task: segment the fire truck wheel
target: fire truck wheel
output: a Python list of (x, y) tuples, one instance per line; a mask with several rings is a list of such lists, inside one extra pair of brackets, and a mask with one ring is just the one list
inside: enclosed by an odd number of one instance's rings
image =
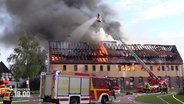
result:
[(103, 96), (101, 102), (102, 104), (106, 104), (106, 103), (108, 100), (109, 99), (105, 96)]
[(78, 100), (76, 98), (72, 98), (70, 102), (70, 104), (79, 104)]
[(11, 101), (3, 101), (3, 104), (11, 104)]

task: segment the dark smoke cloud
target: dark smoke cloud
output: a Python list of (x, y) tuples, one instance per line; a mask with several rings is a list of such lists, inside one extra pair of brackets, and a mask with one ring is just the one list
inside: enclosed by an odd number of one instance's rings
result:
[[(4, 19), (3, 15), (0, 14), (0, 22), (1, 26), (4, 25)], [(5, 1), (0, 1), (0, 12), (3, 12), (4, 2)]]
[[(102, 26), (106, 29), (104, 30), (111, 34), (116, 33), (121, 34), (120, 29), (121, 24), (119, 22), (115, 21), (111, 21), (109, 17), (114, 16), (115, 14), (108, 6), (101, 3), (101, 0), (3, 0), (1, 1), (0, 2), (0, 8), (4, 8), (7, 12), (11, 19), (11, 20), (7, 22), (3, 35), (0, 40), (2, 44), (2, 41), (4, 44), (11, 45), (16, 44), (18, 39), (25, 31), (35, 35), (38, 35), (39, 37), (42, 41), (47, 40), (45, 41), (52, 40), (59, 40), (64, 41), (73, 30), (88, 20), (97, 15), (98, 12), (102, 13), (102, 15), (106, 24)], [(87, 34), (83, 40), (87, 39), (86, 36), (90, 35), (95, 33), (92, 31), (96, 31), (98, 27), (98, 25), (94, 23), (90, 29), (85, 33)]]

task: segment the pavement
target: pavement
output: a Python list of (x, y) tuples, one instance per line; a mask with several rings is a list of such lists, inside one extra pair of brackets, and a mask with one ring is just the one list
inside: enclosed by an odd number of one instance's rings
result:
[[(15, 104), (35, 104), (40, 102), (41, 101), (38, 96), (37, 94), (34, 94), (29, 97), (13, 97), (12, 103)], [(4, 99), (0, 98), (0, 104), (3, 104), (3, 100)]]
[[(147, 104), (145, 103), (139, 102), (134, 99), (138, 96), (143, 95), (145, 94), (143, 93), (135, 93), (128, 95), (127, 95), (123, 93), (124, 94), (121, 94), (117, 95), (116, 99), (110, 104)], [(54, 104), (52, 103), (41, 102), (43, 101), (39, 99), (38, 95), (32, 95), (29, 97), (14, 97), (12, 103), (15, 104)], [(0, 104), (2, 104), (2, 98), (0, 98)]]
[(123, 93), (124, 94), (120, 94), (118, 95), (116, 100), (114, 100), (113, 104), (147, 104), (145, 103), (139, 102), (134, 99), (138, 96), (144, 95), (144, 93), (134, 93), (127, 95)]

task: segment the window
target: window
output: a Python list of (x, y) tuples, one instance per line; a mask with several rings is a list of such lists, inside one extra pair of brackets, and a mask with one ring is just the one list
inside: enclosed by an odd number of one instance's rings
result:
[(134, 82), (134, 77), (130, 77), (129, 81), (130, 79), (130, 82)]
[(143, 77), (138, 77), (138, 84), (141, 85), (143, 84)]
[(171, 66), (171, 71), (174, 71), (174, 66)]
[(113, 81), (113, 85), (114, 85), (118, 86), (120, 81), (118, 78), (114, 80)]
[(165, 69), (164, 65), (163, 67), (162, 65), (162, 71), (166, 70)]
[(178, 71), (178, 66), (175, 66), (176, 71)]
[(110, 65), (107, 65), (107, 71), (110, 71)]
[(178, 76), (176, 76), (176, 83), (180, 89), (180, 77)]
[(160, 65), (156, 65), (158, 66), (156, 67), (159, 72), (160, 70)]
[(74, 71), (77, 71), (78, 69), (77, 65), (74, 65)]
[(144, 67), (142, 66), (141, 65), (141, 70), (144, 71), (145, 71)]
[(98, 80), (97, 79), (93, 79), (92, 83), (93, 81), (93, 86), (97, 86), (98, 84)]
[(150, 70), (154, 71), (153, 70), (153, 66), (150, 66)]
[(169, 83), (171, 80), (170, 76), (166, 76), (165, 78)]
[(176, 80), (180, 80), (180, 77), (178, 76), (176, 76)]
[(106, 84), (102, 83), (104, 82), (103, 79), (100, 79), (100, 86), (104, 86)]
[(63, 71), (66, 71), (66, 65), (63, 65)]
[(120, 77), (120, 86), (122, 90), (124, 87), (124, 77)]
[(133, 62), (131, 66), (132, 71), (135, 71), (135, 64)]
[(167, 80), (170, 81), (171, 79), (171, 77), (169, 76), (167, 76)]
[(93, 71), (96, 71), (96, 66), (94, 64), (92, 68), (93, 68)]
[(88, 65), (85, 65), (85, 71), (88, 71)]
[(120, 72), (121, 70), (121, 65), (118, 65), (118, 68)]
[(104, 66), (100, 65), (100, 71), (103, 71), (103, 67)]
[(130, 79), (130, 89), (133, 89), (134, 87), (134, 77), (130, 77), (129, 81)]

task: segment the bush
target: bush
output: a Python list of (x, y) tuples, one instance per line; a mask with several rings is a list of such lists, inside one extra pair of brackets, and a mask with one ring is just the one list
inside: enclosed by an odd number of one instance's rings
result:
[(30, 80), (30, 90), (33, 91), (38, 91), (40, 87), (40, 78), (38, 78), (40, 77), (36, 78), (32, 80)]
[(31, 94), (39, 94), (39, 90), (35, 91), (31, 91)]

